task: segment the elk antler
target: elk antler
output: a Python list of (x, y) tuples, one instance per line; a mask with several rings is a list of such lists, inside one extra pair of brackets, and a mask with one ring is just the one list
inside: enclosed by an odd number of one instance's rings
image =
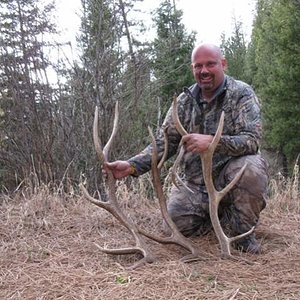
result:
[[(153, 183), (159, 202), (160, 208), (163, 218), (168, 226), (171, 232), (171, 236), (167, 238), (163, 238), (162, 243), (170, 243), (179, 245), (191, 252), (191, 254), (184, 256), (181, 260), (184, 262), (188, 262), (196, 260), (204, 259), (205, 255), (198, 250), (193, 243), (180, 232), (177, 227), (173, 221), (170, 217), (167, 210), (166, 200), (160, 180), (160, 169), (162, 165), (162, 161), (158, 164), (157, 146), (152, 130), (148, 127), (149, 133), (152, 139), (152, 156), (151, 169), (152, 173)], [(166, 133), (164, 130), (165, 146), (167, 143)]]
[[(154, 261), (154, 257), (147, 247), (147, 246), (143, 238), (139, 233), (139, 230), (136, 226), (122, 211), (119, 205), (117, 200), (116, 193), (115, 179), (111, 171), (107, 170), (108, 201), (106, 202), (93, 198), (88, 192), (81, 182), (80, 187), (82, 191), (84, 195), (89, 201), (98, 206), (108, 211), (120, 221), (131, 233), (134, 237), (136, 242), (136, 246), (132, 247), (117, 249), (109, 249), (101, 247), (96, 244), (96, 245), (102, 252), (110, 254), (128, 254), (139, 253), (144, 257), (130, 268), (135, 268), (145, 263), (151, 263)], [(95, 112), (93, 130), (93, 136), (96, 152), (102, 165), (108, 161), (108, 156), (111, 145), (116, 133), (119, 114), (118, 109), (118, 103), (116, 103), (114, 124), (112, 133), (110, 138), (108, 142), (102, 152), (101, 142), (98, 135), (98, 109), (96, 106)]]
[[(221, 258), (233, 258), (230, 249), (230, 245), (232, 242), (242, 238), (252, 233), (255, 227), (253, 227), (247, 232), (237, 236), (229, 238), (225, 234), (221, 226), (218, 215), (218, 210), (219, 204), (221, 200), (229, 191), (235, 185), (242, 175), (246, 167), (246, 164), (242, 167), (233, 180), (224, 188), (220, 192), (215, 189), (212, 177), (212, 160), (213, 154), (221, 137), (222, 132), (224, 124), (224, 112), (222, 112), (217, 131), (211, 143), (206, 151), (200, 153), (200, 156), (202, 164), (202, 170), (206, 187), (209, 197), (209, 212), (211, 220), (212, 225), (219, 242), (221, 249)], [(178, 116), (177, 105), (177, 100), (175, 96), (173, 100), (173, 104), (172, 113), (173, 121), (178, 132), (183, 136), (187, 134), (187, 132), (182, 125), (180, 121)]]

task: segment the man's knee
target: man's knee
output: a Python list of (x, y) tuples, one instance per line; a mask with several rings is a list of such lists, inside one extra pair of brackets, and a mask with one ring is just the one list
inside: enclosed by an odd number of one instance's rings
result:
[(259, 155), (250, 155), (231, 159), (220, 175), (221, 185), (225, 186), (233, 179), (241, 168), (246, 164), (246, 168), (241, 177), (231, 192), (231, 197), (234, 203), (237, 199), (243, 203), (244, 201), (245, 205), (249, 200), (253, 205), (253, 209), (261, 211), (265, 207), (266, 203), (267, 194), (268, 180), (267, 165), (264, 159)]
[(168, 213), (172, 220), (175, 224), (178, 229), (183, 235), (187, 236), (203, 234), (208, 228), (207, 219), (209, 223), (208, 200), (207, 194), (203, 194), (202, 192), (196, 190), (192, 193), (188, 191), (184, 188), (179, 189), (173, 188), (169, 199), (168, 206)]
[(259, 219), (260, 212), (265, 208), (266, 204), (268, 180), (267, 166), (263, 158), (258, 155), (251, 155), (232, 159), (223, 170), (222, 178), (220, 178), (223, 186), (227, 185), (235, 176), (240, 169), (242, 168), (244, 164), (247, 164), (245, 171), (233, 189), (229, 192), (228, 201), (233, 206), (230, 210), (232, 215), (231, 218), (232, 227), (235, 227), (235, 230), (242, 232), (249, 230), (251, 227), (256, 225)]

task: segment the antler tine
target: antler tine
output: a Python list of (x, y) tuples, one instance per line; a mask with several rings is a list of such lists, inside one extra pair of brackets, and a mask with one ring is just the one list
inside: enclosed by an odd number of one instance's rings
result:
[(102, 151), (102, 148), (101, 141), (98, 134), (98, 107), (96, 106), (95, 110), (93, 128), (93, 136), (94, 144), (96, 151), (101, 163), (105, 162), (103, 161), (108, 161), (108, 157), (110, 149), (114, 139), (117, 132), (118, 125), (119, 119), (119, 107), (118, 102), (116, 102), (115, 107), (115, 112), (113, 126), (112, 132), (110, 137), (108, 141), (104, 147)]
[[(162, 170), (161, 169), (167, 157), (168, 152), (168, 148), (167, 133), (168, 127), (164, 127), (163, 130), (163, 134), (165, 143), (164, 152), (162, 157), (158, 164), (158, 170)], [(149, 131), (149, 128), (148, 129)]]
[(108, 155), (112, 144), (114, 139), (117, 132), (118, 125), (119, 119), (119, 109), (118, 100), (115, 105), (115, 113), (113, 125), (113, 129), (110, 137), (107, 143), (103, 149), (104, 156), (105, 156), (108, 161)]
[[(172, 167), (171, 172), (171, 177), (172, 181), (177, 188), (179, 188), (177, 181), (185, 187), (189, 192), (193, 193), (193, 191), (185, 185), (185, 184), (178, 175), (176, 171), (179, 164), (184, 154), (184, 149), (181, 144), (180, 149), (180, 151)], [(162, 166), (166, 159), (168, 151), (167, 131), (168, 128), (164, 128), (163, 132), (164, 136), (165, 147), (163, 155), (158, 165), (158, 169), (159, 171), (162, 167)]]
[(212, 153), (216, 148), (220, 140), (222, 133), (224, 125), (224, 121), (225, 115), (224, 111), (222, 111), (218, 126), (212, 142), (211, 143), (210, 142), (209, 149)]
[[(172, 168), (171, 175), (172, 181), (177, 188), (178, 188), (178, 186), (177, 181), (187, 190), (192, 193), (194, 193), (181, 179), (178, 175), (176, 171), (179, 164), (184, 154), (184, 149), (181, 143), (180, 144), (180, 149), (179, 154), (176, 159), (174, 163)], [(182, 125), (180, 121), (178, 116), (177, 105), (177, 98), (175, 94), (173, 98), (172, 112), (172, 116), (175, 127), (179, 133), (183, 136), (187, 134), (187, 132)]]
[[(192, 255), (188, 255), (183, 258), (182, 257), (182, 261), (186, 262), (194, 260), (198, 260), (204, 255), (200, 255), (199, 251), (190, 240), (182, 235), (179, 231), (175, 224), (170, 217), (167, 210), (166, 200), (160, 180), (160, 176), (159, 171), (157, 164), (158, 160), (157, 153), (157, 145), (152, 131), (150, 127), (147, 127), (152, 140), (152, 157), (151, 168), (153, 180), (153, 184), (158, 198), (161, 212), (164, 220), (169, 227), (171, 231), (171, 235), (169, 238), (161, 239), (160, 242), (163, 243), (170, 243), (177, 244), (190, 251)], [(167, 141), (165, 137), (165, 144)]]
[(178, 112), (177, 104), (177, 100), (176, 96), (173, 97), (172, 112), (172, 116), (175, 127), (179, 133), (183, 136), (187, 134), (188, 134), (184, 127), (182, 125), (179, 119)]
[[(219, 192), (215, 189), (212, 176), (212, 160), (213, 154), (220, 140), (223, 129), (224, 123), (224, 112), (222, 112), (217, 130), (212, 142), (206, 151), (200, 153), (200, 156), (202, 164), (202, 169), (205, 183), (209, 197), (209, 211), (211, 220), (214, 230), (219, 242), (221, 249), (221, 258), (233, 258), (230, 251), (230, 243), (236, 240), (246, 236), (253, 232), (254, 228), (243, 234), (234, 237), (228, 238), (225, 234), (222, 228), (219, 220), (218, 211), (219, 204), (221, 200), (230, 189), (235, 185), (242, 175), (246, 167), (246, 165), (239, 171), (235, 177), (223, 190)], [(173, 121), (178, 132), (182, 135), (187, 134), (180, 121), (178, 116), (177, 105), (177, 99), (174, 98), (173, 101), (173, 112), (172, 110)], [(251, 262), (245, 261), (249, 264)]]
[(98, 133), (98, 108), (96, 105), (95, 109), (93, 127), (93, 139), (96, 152), (101, 163), (102, 165), (106, 159), (102, 150), (102, 147), (100, 139)]

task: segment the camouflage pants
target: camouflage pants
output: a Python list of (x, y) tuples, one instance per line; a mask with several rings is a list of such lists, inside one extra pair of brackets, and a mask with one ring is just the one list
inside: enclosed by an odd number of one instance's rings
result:
[[(268, 178), (266, 161), (259, 155), (250, 155), (242, 157), (233, 158), (227, 163), (221, 172), (215, 183), (218, 190), (228, 184), (243, 165), (247, 162), (247, 166), (241, 178), (235, 186), (221, 201), (219, 209), (219, 213), (221, 224), (225, 232), (230, 236), (246, 232), (258, 223), (260, 212), (266, 207), (267, 190)], [(212, 229), (209, 214), (209, 200), (205, 187), (199, 187), (186, 183), (195, 192), (192, 193), (182, 187), (178, 188), (174, 186), (171, 192), (168, 204), (168, 212), (180, 231), (186, 236), (205, 234)]]

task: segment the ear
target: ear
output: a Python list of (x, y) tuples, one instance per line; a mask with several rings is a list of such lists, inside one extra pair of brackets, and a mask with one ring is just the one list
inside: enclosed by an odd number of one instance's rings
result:
[(222, 65), (224, 71), (227, 70), (228, 64), (226, 59), (224, 57), (221, 61)]

